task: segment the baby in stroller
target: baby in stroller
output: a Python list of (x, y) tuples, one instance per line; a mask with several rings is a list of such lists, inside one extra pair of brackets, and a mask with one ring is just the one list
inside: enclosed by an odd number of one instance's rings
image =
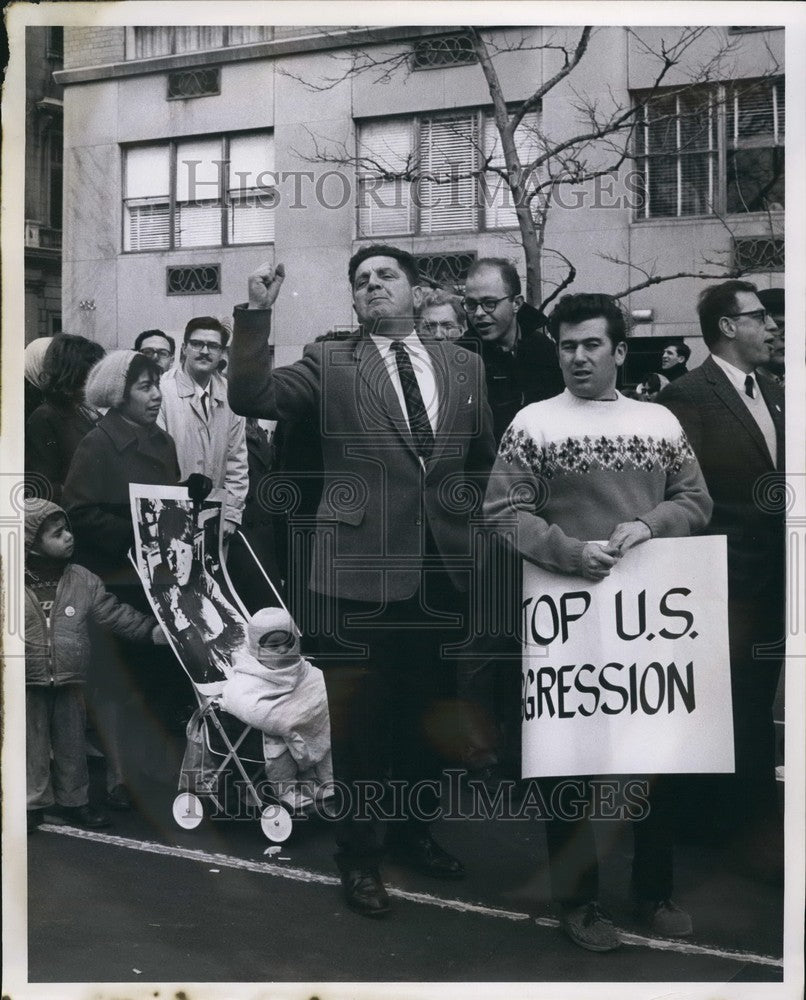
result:
[(248, 620), (246, 648), (237, 650), (232, 654), (231, 671), (218, 700), (222, 709), (262, 732), (267, 776), (281, 801), (295, 812), (333, 794), (333, 776), (328, 705), (324, 681), (321, 671), (300, 655), (297, 632), (290, 614), (283, 608), (263, 608)]

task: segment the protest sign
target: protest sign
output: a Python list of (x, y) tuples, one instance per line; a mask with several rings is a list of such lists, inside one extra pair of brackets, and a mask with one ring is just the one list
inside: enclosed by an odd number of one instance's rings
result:
[(225, 496), (223, 491), (215, 490), (201, 503), (194, 505), (186, 488), (132, 484), (129, 489), (136, 542), (134, 560), (147, 596), (175, 654), (201, 693), (211, 697), (220, 695), (225, 680), (230, 674), (233, 654), (245, 649), (247, 614), (227, 575), (220, 542), (221, 507)]
[(597, 582), (546, 571), (524, 562), (522, 704), (523, 777), (595, 774), (729, 772), (734, 770), (732, 711), (728, 644), (726, 543), (723, 536), (652, 540), (628, 550), (605, 579)]

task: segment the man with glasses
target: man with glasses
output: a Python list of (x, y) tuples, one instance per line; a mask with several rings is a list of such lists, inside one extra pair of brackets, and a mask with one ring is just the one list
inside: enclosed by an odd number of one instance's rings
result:
[(175, 340), (160, 329), (142, 331), (137, 337), (134, 344), (134, 349), (155, 361), (160, 369), (165, 372), (172, 366), (175, 354)]
[(419, 331), (421, 336), (438, 340), (458, 340), (464, 333), (467, 323), (462, 301), (455, 295), (442, 288), (424, 290), (419, 319)]
[(657, 399), (677, 416), (698, 458), (715, 506), (708, 533), (728, 536), (729, 623), (736, 768), (735, 776), (702, 776), (698, 815), (708, 817), (711, 832), (721, 819), (724, 834), (732, 839), (737, 864), (768, 878), (782, 873), (782, 837), (775, 782), (772, 707), (780, 672), (784, 631), (785, 510), (779, 494), (784, 470), (784, 393), (782, 388), (755, 374), (757, 367), (768, 364), (777, 331), (776, 323), (763, 306), (754, 283), (733, 279), (704, 289), (697, 304), (701, 328), (710, 355), (702, 365), (665, 388)]
[(467, 342), (479, 351), (485, 366), (489, 401), (493, 414), (495, 439), (497, 443), (514, 416), (525, 405), (552, 397), (562, 392), (564, 387), (554, 344), (541, 330), (543, 318), (539, 311), (524, 302), (519, 275), (511, 262), (502, 258), (479, 258), (471, 267), (467, 275), (463, 305), (470, 327)]
[(174, 438), (183, 480), (193, 473), (200, 473), (212, 479), (214, 488), (225, 488), (227, 495), (224, 510), (224, 537), (228, 538), (240, 523), (248, 488), (248, 469), (245, 420), (232, 412), (227, 401), (227, 381), (218, 369), (230, 333), (216, 318), (207, 316), (191, 319), (185, 329), (179, 364), (164, 374), (161, 380), (162, 404), (158, 423)]
[[(544, 318), (538, 310), (523, 301), (520, 278), (513, 264), (506, 259), (489, 257), (476, 260), (468, 271), (462, 304), (469, 324), (468, 334), (459, 341), (479, 353), (484, 363), (488, 397), (493, 416), (493, 430), (497, 446), (515, 415), (526, 405), (554, 397), (565, 389), (554, 343), (542, 330)], [(497, 625), (478, 632), (472, 654), (460, 671), (460, 689), (463, 695), (483, 708), (494, 724), (497, 733), (496, 764), (486, 770), (486, 782), (494, 787), (500, 779), (520, 775), (520, 709), (517, 694), (520, 688), (520, 649), (516, 637), (515, 609), (519, 602), (503, 599), (493, 616)], [(486, 555), (479, 573), (491, 572), (511, 556), (505, 551), (489, 551)], [(494, 634), (499, 630), (506, 638)]]

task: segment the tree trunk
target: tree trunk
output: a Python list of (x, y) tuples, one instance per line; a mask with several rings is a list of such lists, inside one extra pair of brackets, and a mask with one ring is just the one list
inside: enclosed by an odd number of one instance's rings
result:
[(512, 194), (516, 202), (516, 211), (525, 258), (526, 276), (525, 299), (532, 305), (539, 306), (542, 300), (541, 246), (542, 242), (529, 208), (529, 204), (523, 200), (522, 192), (513, 190)]

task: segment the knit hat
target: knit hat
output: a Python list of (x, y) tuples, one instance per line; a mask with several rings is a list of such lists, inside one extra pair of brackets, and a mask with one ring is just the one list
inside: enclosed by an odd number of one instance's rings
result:
[(29, 554), (46, 519), (55, 514), (61, 514), (67, 521), (67, 516), (64, 510), (53, 502), (39, 498), (27, 498), (23, 501), (24, 507), (24, 519), (25, 553)]
[(28, 344), (24, 351), (24, 378), (37, 388), (41, 388), (40, 384), (46, 351), (54, 337), (40, 337)]
[[(290, 633), (294, 640), (292, 647), (286, 653), (270, 653), (271, 663), (277, 667), (287, 667), (299, 662), (300, 657), (298, 632), (290, 613), (281, 607), (260, 608), (249, 620), (247, 628), (247, 641), (249, 652), (257, 659), (260, 651), (259, 642), (267, 633), (277, 630), (284, 630)], [(265, 663), (265, 659), (260, 662)]]
[(90, 369), (85, 388), (85, 400), (96, 408), (118, 408), (123, 402), (126, 379), (130, 367), (134, 359), (143, 356), (138, 352), (131, 350), (115, 350), (108, 353)]

